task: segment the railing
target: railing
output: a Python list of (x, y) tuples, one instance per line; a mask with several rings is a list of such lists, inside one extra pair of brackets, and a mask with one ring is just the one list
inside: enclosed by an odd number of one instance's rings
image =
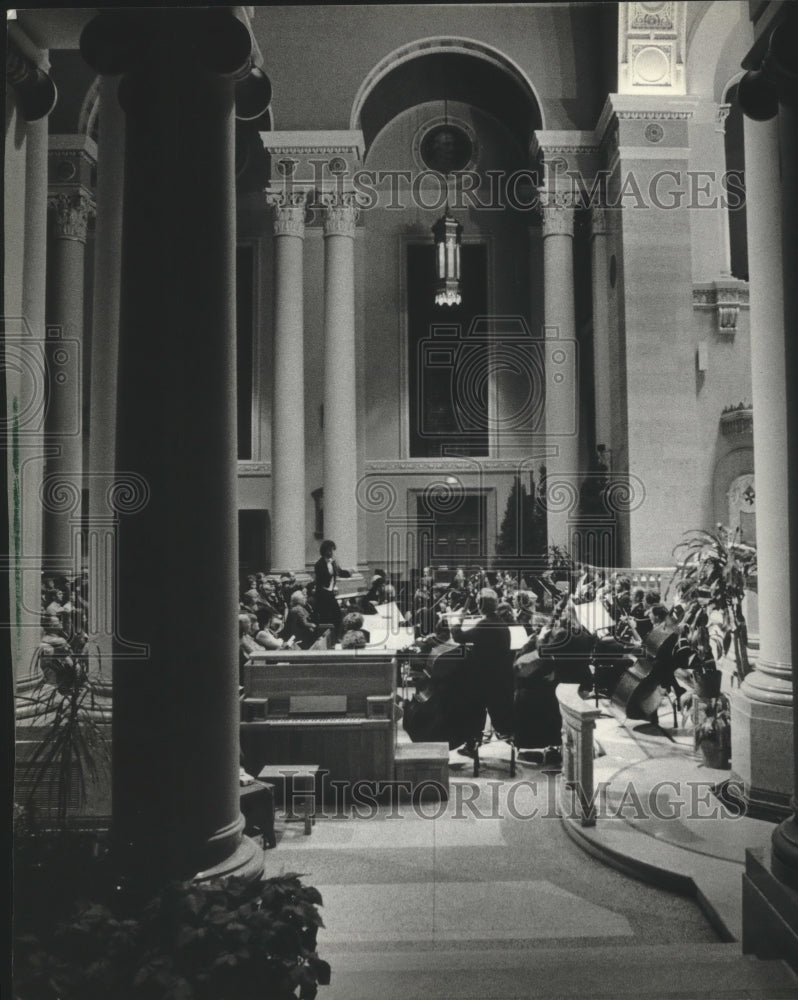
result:
[(556, 689), (563, 724), (562, 735), (562, 761), (561, 806), (564, 816), (578, 817), (582, 826), (594, 826), (596, 821), (596, 810), (594, 780), (594, 740), (595, 720), (600, 717), (601, 711), (595, 704), (581, 698), (578, 684), (559, 684)]

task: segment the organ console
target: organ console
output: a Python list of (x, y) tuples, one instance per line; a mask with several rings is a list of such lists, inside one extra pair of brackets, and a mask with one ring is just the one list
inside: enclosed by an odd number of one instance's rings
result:
[(318, 793), (332, 799), (337, 788), (347, 788), (360, 781), (393, 781), (394, 774), (395, 721), (393, 709), (397, 663), (392, 650), (356, 650), (323, 650), (258, 651), (252, 654), (244, 668), (244, 689), (243, 706), (245, 720), (241, 724), (241, 747), (247, 771), (257, 774), (265, 764), (275, 761), (318, 765), (327, 778)]

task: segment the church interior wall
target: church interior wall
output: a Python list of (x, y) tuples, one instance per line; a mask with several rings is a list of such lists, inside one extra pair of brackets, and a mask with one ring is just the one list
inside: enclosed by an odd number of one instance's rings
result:
[[(327, 5), (309, 8), (301, 6), (256, 8), (253, 27), (273, 84), (275, 129), (293, 130), (350, 128), (350, 113), (362, 81), (376, 64), (402, 45), (432, 37), (475, 39), (500, 51), (530, 77), (543, 104), (547, 129), (592, 128), (601, 110), (601, 48), (595, 40), (602, 36), (601, 5), (585, 5), (574, 13), (563, 7), (540, 5), (533, 8), (514, 5), (486, 7), (479, 5), (370, 6), (366, 17), (358, 6)], [(314, 66), (314, 73), (305, 73), (306, 66)], [(314, 31), (307, 31), (308, 22), (314, 25)]]

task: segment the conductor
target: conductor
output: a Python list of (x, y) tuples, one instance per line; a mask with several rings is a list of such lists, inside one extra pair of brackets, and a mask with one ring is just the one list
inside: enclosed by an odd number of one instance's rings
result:
[(336, 588), (336, 582), (339, 577), (347, 578), (352, 575), (351, 571), (341, 568), (335, 559), (336, 545), (332, 540), (324, 540), (320, 547), (320, 558), (314, 565), (315, 582), (314, 601), (316, 618), (321, 623), (334, 625), (336, 637), (340, 637), (342, 614), (335, 596)]
[(462, 629), (463, 611), (454, 612), (449, 616), (452, 640), (457, 643), (470, 645), (466, 675), (470, 690), (473, 710), (468, 729), (473, 735), (461, 750), (464, 755), (473, 756), (485, 726), (486, 712), (490, 715), (493, 728), (500, 737), (512, 732), (513, 681), (510, 628), (497, 616), (498, 598), (494, 590), (486, 588), (479, 592), (478, 605), (482, 618), (470, 629)]

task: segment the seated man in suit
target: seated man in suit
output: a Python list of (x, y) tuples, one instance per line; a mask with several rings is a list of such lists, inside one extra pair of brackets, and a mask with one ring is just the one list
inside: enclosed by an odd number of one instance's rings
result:
[(482, 617), (476, 625), (468, 629), (462, 629), (463, 611), (450, 615), (451, 637), (456, 644), (468, 644), (472, 647), (468, 675), (473, 700), (473, 719), (469, 730), (474, 734), (460, 752), (472, 757), (477, 745), (478, 734), (483, 731), (487, 712), (497, 734), (509, 734), (512, 729), (513, 679), (510, 629), (498, 616), (498, 596), (491, 588), (483, 588), (479, 594), (479, 609)]
[(300, 649), (309, 649), (319, 634), (319, 629), (311, 614), (307, 604), (307, 598), (303, 589), (296, 589), (290, 597), (290, 606), (281, 635), (287, 640), (293, 637)]

